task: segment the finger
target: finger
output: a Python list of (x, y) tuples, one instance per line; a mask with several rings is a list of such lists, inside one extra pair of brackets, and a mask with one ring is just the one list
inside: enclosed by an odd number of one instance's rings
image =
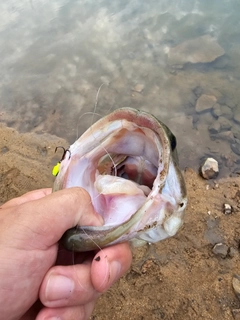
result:
[(28, 201), (40, 199), (40, 198), (44, 197), (52, 192), (52, 189), (50, 188), (44, 188), (46, 189), (42, 189), (31, 191), (21, 196), (10, 200), (1, 206), (0, 208), (7, 208), (19, 205), (24, 203)]
[(103, 292), (109, 289), (109, 287), (121, 277), (130, 267), (132, 260), (132, 254), (128, 243), (123, 243), (108, 247), (98, 252), (93, 260), (91, 270), (91, 276), (93, 285), (98, 292)]
[(99, 293), (105, 291), (125, 273), (129, 268), (131, 264), (132, 256), (129, 244), (125, 243), (103, 249), (96, 255), (92, 262), (79, 265), (65, 266), (55, 266), (48, 272), (44, 279), (40, 289), (40, 299), (43, 304), (48, 307), (55, 307), (72, 306), (87, 303), (98, 297)]
[(60, 308), (43, 308), (38, 315), (36, 319), (37, 320), (51, 320), (55, 319), (68, 320), (70, 319), (85, 320), (89, 319), (93, 311), (96, 302), (95, 300), (85, 305), (81, 305), (72, 307)]
[(83, 305), (88, 303), (93, 300), (96, 300), (99, 294), (95, 289), (92, 284), (91, 277), (91, 263), (86, 264), (67, 266), (58, 266), (52, 267), (45, 277), (41, 286), (39, 294), (40, 299), (44, 306), (49, 307), (67, 307), (72, 306)]
[[(31, 248), (45, 249), (58, 242), (66, 230), (77, 225), (101, 225), (103, 221), (101, 217), (94, 211), (89, 194), (84, 189), (78, 188), (70, 188), (53, 193), (42, 198), (24, 203), (16, 207), (14, 212), (12, 208), (6, 208), (6, 219), (12, 219), (12, 221), (8, 221), (9, 228), (7, 233), (7, 237), (13, 237), (18, 238), (18, 245), (24, 244), (24, 249), (27, 250), (28, 246)], [(31, 239), (31, 241), (26, 244), (26, 239)]]

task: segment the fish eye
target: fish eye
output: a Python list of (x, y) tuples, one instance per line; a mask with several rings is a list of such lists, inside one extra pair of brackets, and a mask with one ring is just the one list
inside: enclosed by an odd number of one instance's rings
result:
[(182, 202), (178, 205), (182, 208), (184, 206), (184, 202)]

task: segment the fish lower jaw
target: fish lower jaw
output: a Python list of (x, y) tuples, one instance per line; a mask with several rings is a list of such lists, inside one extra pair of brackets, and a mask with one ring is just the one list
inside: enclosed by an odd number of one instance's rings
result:
[(182, 226), (183, 222), (181, 218), (174, 216), (170, 216), (160, 227), (159, 225), (152, 228), (143, 232), (140, 234), (135, 238), (131, 240), (131, 243), (135, 246), (139, 246), (144, 244), (144, 242), (153, 243), (160, 241), (175, 235), (180, 228)]
[(182, 226), (183, 222), (181, 218), (173, 215), (174, 216), (170, 216), (164, 223), (163, 226), (166, 232), (169, 236), (174, 236), (180, 228)]

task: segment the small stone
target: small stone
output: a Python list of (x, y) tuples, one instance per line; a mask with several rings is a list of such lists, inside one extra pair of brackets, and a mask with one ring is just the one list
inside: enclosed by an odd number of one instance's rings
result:
[(227, 119), (230, 120), (233, 118), (233, 114), (232, 110), (229, 106), (225, 105), (223, 105), (222, 107), (221, 105), (221, 110), (222, 114), (221, 115)]
[(229, 98), (230, 97), (224, 96), (222, 96), (218, 98), (218, 103), (222, 105), (226, 105), (232, 109), (236, 107), (236, 103)]
[(232, 209), (231, 205), (230, 205), (226, 203), (224, 203), (223, 206), (223, 213), (226, 215), (228, 215), (232, 213)]
[(216, 101), (217, 100), (215, 96), (208, 95), (202, 94), (198, 100), (197, 101), (196, 106), (195, 108), (198, 113), (208, 110), (209, 110), (215, 105)]
[(140, 93), (144, 90), (145, 87), (144, 84), (139, 83), (137, 84), (133, 87), (132, 86), (132, 91), (134, 91)]
[(196, 96), (199, 97), (202, 95), (203, 91), (202, 87), (198, 86), (194, 88), (193, 91)]
[(239, 130), (238, 132), (239, 128), (235, 129), (237, 128), (233, 128), (233, 132), (234, 138), (238, 139), (240, 142), (240, 133)]
[(221, 127), (221, 131), (230, 130), (232, 126), (231, 122), (229, 120), (222, 116), (221, 115), (218, 119), (218, 123), (219, 122)]
[(238, 250), (232, 247), (230, 247), (229, 252), (229, 256), (232, 258), (238, 256), (239, 252), (238, 254)]
[(225, 131), (218, 133), (216, 137), (219, 139), (221, 139), (231, 143), (234, 143), (235, 141), (233, 133), (229, 130), (227, 131)]
[(235, 143), (233, 143), (231, 144), (231, 148), (234, 153), (238, 155), (240, 155), (240, 143), (239, 139), (235, 139)]
[(8, 152), (9, 150), (9, 148), (5, 146), (1, 148), (1, 153), (3, 154)]
[(222, 113), (221, 106), (217, 103), (215, 103), (212, 109), (212, 113), (215, 118), (217, 118), (222, 115)]
[[(233, 118), (235, 121), (236, 122), (239, 124), (240, 124), (240, 114), (237, 112), (235, 112)], [(238, 111), (238, 110), (237, 109), (237, 111)]]
[(221, 126), (219, 122), (218, 121), (214, 121), (208, 128), (208, 129), (211, 134), (215, 134), (220, 132)]
[(232, 284), (234, 291), (238, 298), (239, 300), (240, 298), (240, 275), (235, 274), (232, 279)]
[(232, 314), (235, 320), (240, 320), (240, 309), (232, 309)]
[(204, 162), (202, 166), (200, 168), (200, 172), (203, 178), (208, 179), (216, 178), (219, 172), (218, 166), (218, 162), (214, 159), (212, 158), (207, 158)]
[(219, 256), (224, 259), (225, 258), (227, 257), (228, 251), (229, 250), (228, 246), (222, 243), (218, 243), (213, 247), (212, 251), (215, 255)]

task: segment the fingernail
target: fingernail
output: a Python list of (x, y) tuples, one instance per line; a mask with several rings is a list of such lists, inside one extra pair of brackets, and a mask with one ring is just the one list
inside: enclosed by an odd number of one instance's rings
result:
[(48, 281), (46, 288), (46, 299), (49, 301), (55, 301), (64, 299), (68, 299), (71, 295), (74, 289), (74, 282), (70, 279), (64, 276), (60, 275), (51, 275)]
[(44, 320), (61, 320), (61, 318), (59, 317), (52, 317), (48, 318), (44, 318)]
[(112, 261), (110, 265), (110, 279), (111, 283), (113, 283), (118, 280), (121, 274), (121, 264), (117, 261)]

